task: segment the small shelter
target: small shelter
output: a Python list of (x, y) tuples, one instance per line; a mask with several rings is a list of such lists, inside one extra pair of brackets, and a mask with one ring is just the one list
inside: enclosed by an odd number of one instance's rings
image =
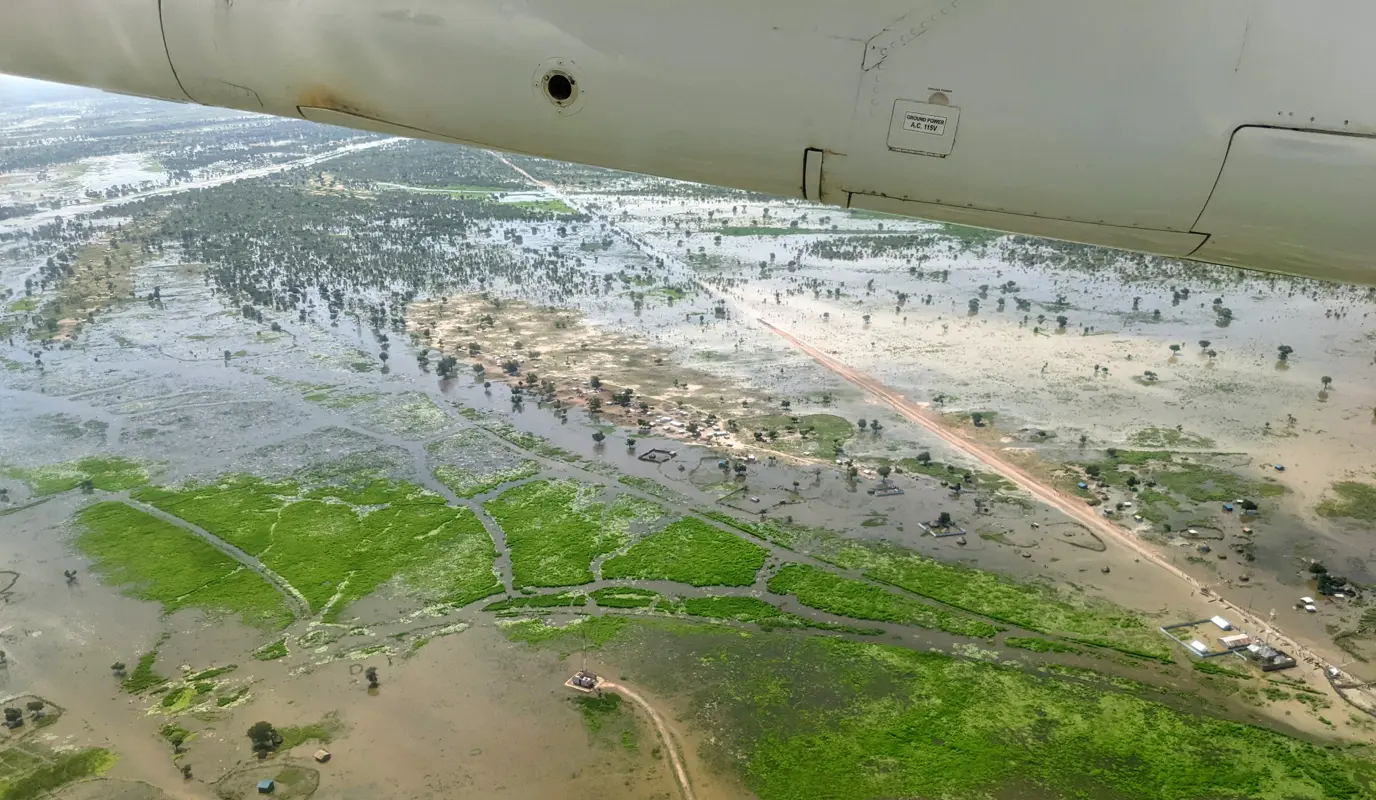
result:
[(262, 779), (257, 784), (257, 792), (260, 794), (270, 794), (274, 791), (275, 783), (272, 779)]
[(598, 690), (605, 681), (594, 672), (586, 669), (579, 669), (570, 679), (565, 682), (565, 686), (585, 693), (592, 693)]
[(317, 750), (313, 755), (314, 760), (319, 763), (327, 763), (331, 758), (331, 753), (323, 748)]

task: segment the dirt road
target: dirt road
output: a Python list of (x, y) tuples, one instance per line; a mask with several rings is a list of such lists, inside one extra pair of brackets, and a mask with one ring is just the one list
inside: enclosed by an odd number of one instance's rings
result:
[(649, 716), (663, 742), (665, 752), (671, 763), (676, 780), (681, 790), (684, 800), (696, 800), (676, 743), (667, 725), (661, 716), (650, 703), (629, 687), (609, 681), (604, 681), (601, 686), (604, 690), (617, 692), (638, 704)]
[(1178, 578), (1206, 597), (1212, 597), (1248, 627), (1265, 632), (1267, 640), (1320, 669), (1325, 663), (1301, 645), (1270, 625), (1212, 591), (1113, 522), (1097, 514), (1080, 499), (1067, 496), (1009, 460), (996, 450), (944, 425), (938, 415), (927, 408), (906, 398), (878, 381), (853, 369), (786, 331), (762, 319), (758, 319), (759, 323), (831, 371), (886, 403), (905, 418), (921, 426), (956, 449), (978, 460), (990, 469), (1095, 532), (1119, 544)]
[[(1127, 531), (1096, 513), (1080, 499), (1068, 496), (1012, 462), (996, 450), (944, 425), (939, 416), (926, 407), (910, 400), (876, 380), (851, 368), (817, 348), (759, 317), (756, 310), (740, 299), (702, 283), (691, 270), (684, 267), (674, 253), (652, 247), (621, 229), (612, 219), (602, 218), (610, 228), (622, 234), (639, 249), (661, 257), (665, 263), (678, 266), (692, 280), (708, 292), (727, 301), (744, 318), (755, 317), (760, 325), (774, 333), (836, 374), (886, 403), (905, 418), (919, 425), (958, 450), (978, 460), (991, 470), (1110, 541), (1118, 543), (1140, 557), (1166, 571), (1202, 595), (1217, 602), (1246, 626), (1263, 633), (1267, 641), (1321, 672), (1327, 662), (1264, 620), (1224, 598), (1177, 567)], [(578, 208), (558, 187), (535, 178), (499, 154), (493, 155), (532, 183)]]

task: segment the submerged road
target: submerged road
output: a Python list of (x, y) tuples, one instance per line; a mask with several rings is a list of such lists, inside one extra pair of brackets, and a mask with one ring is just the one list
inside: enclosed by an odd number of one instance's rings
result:
[(1248, 626), (1264, 632), (1268, 642), (1303, 658), (1316, 668), (1321, 668), (1324, 662), (1299, 643), (1236, 604), (1230, 602), (1167, 560), (1153, 549), (1110, 520), (1099, 515), (1077, 498), (1070, 497), (1009, 460), (996, 450), (945, 425), (937, 414), (926, 407), (907, 398), (873, 378), (850, 367), (772, 323), (757, 317), (759, 323), (832, 372), (884, 402), (905, 418), (919, 425), (951, 446), (976, 459), (995, 472), (1086, 527), (1123, 546), (1184, 582), (1205, 597), (1212, 597)]
[(300, 167), (313, 165), (345, 155), (374, 148), (404, 140), (401, 136), (350, 143), (336, 148), (278, 164), (248, 168), (244, 170), (206, 178), (202, 178), (110, 199), (69, 205), (7, 220), (0, 225), (0, 231), (12, 232), (31, 229), (59, 217), (69, 219), (98, 211), (106, 207), (122, 205), (157, 196), (176, 194), (193, 190), (213, 187), (241, 180), (261, 177)]
[(639, 705), (649, 716), (664, 744), (667, 756), (671, 762), (676, 780), (681, 790), (684, 800), (696, 800), (676, 744), (665, 721), (652, 705), (636, 692), (624, 685), (609, 681), (604, 681), (601, 686), (608, 691), (616, 691)]
[[(871, 377), (854, 369), (801, 339), (758, 316), (758, 309), (692, 278), (703, 289), (735, 306), (746, 320), (753, 317), (761, 326), (777, 335), (824, 367), (888, 405), (906, 419), (917, 424), (959, 451), (977, 460), (993, 471), (1089, 529), (1119, 544), (1183, 582), (1204, 597), (1214, 599), (1246, 626), (1263, 633), (1268, 643), (1285, 650), (1322, 673), (1327, 662), (1265, 620), (1225, 598), (1172, 563), (1124, 529), (1096, 513), (1077, 498), (1070, 497), (1011, 461), (994, 449), (946, 426), (937, 414)], [(557, 187), (535, 178), (500, 154), (493, 153), (495, 157), (531, 182), (579, 210), (585, 210)], [(652, 250), (669, 264), (681, 264), (675, 254), (654, 248), (619, 227), (614, 220), (598, 215), (600, 219), (639, 248)]]

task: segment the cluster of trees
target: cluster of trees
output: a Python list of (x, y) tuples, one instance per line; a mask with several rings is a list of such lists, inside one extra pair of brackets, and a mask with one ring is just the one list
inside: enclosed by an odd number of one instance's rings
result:
[(1317, 561), (1310, 564), (1309, 571), (1316, 581), (1316, 589), (1320, 595), (1332, 595), (1338, 592), (1347, 590), (1349, 582), (1346, 578), (1330, 573), (1325, 565)]
[(279, 747), (283, 741), (283, 737), (270, 722), (260, 721), (253, 724), (246, 733), (250, 739), (253, 751), (260, 759), (264, 758)]

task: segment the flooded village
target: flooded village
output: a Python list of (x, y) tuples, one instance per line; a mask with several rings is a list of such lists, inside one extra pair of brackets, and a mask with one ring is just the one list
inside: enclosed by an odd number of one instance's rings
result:
[(0, 798), (698, 798), (1355, 798), (1376, 795), (1376, 448), (1376, 294), (1368, 289), (1192, 264), (355, 131), (66, 90), (0, 107), (0, 706)]

